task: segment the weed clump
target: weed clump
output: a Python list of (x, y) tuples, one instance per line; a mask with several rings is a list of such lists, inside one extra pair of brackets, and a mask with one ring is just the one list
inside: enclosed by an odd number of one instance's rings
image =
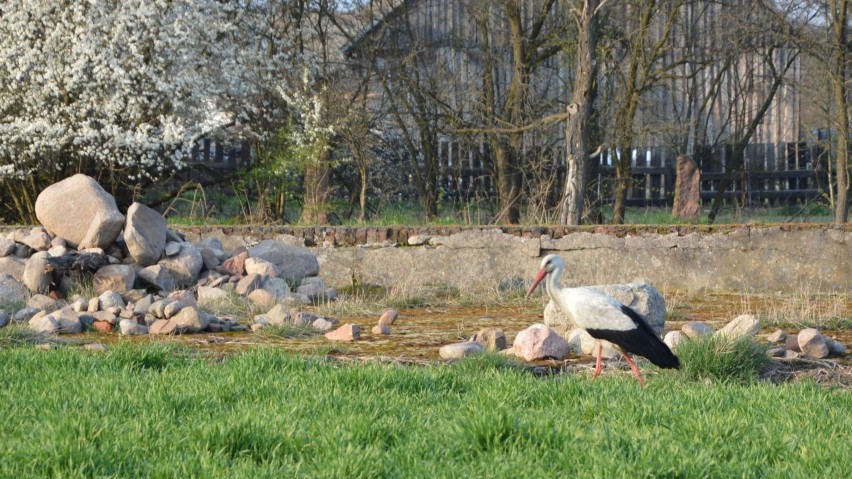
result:
[(681, 361), (681, 372), (688, 380), (699, 381), (709, 380), (725, 383), (736, 383), (745, 384), (753, 382), (766, 366), (769, 360), (763, 347), (755, 343), (752, 338), (747, 336), (735, 339), (730, 339), (724, 336), (714, 335), (686, 341), (678, 345), (677, 354)]

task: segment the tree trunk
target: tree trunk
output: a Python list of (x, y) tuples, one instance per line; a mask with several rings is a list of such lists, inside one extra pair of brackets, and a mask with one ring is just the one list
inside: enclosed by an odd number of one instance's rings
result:
[(329, 206), (330, 193), (329, 184), (330, 168), (328, 162), (329, 154), (327, 148), (322, 148), (315, 161), (308, 166), (305, 173), (304, 188), (304, 197), (303, 208), (300, 222), (307, 224), (329, 224)]
[(830, 6), (834, 17), (832, 26), (834, 35), (833, 47), (834, 51), (834, 59), (832, 77), (833, 92), (835, 107), (835, 126), (837, 130), (837, 140), (835, 160), (836, 164), (836, 196), (834, 208), (834, 222), (838, 224), (847, 223), (849, 216), (850, 166), (848, 159), (848, 138), (849, 130), (846, 83), (847, 77), (847, 62), (846, 43), (848, 0), (831, 0)]
[(361, 168), (360, 175), (359, 215), (359, 221), (363, 223), (367, 218), (366, 212), (367, 208), (368, 180), (368, 174), (366, 166)]
[(589, 157), (589, 123), (591, 114), (592, 90), (596, 67), (597, 19), (596, 11), (599, 0), (588, 0), (579, 20), (578, 42), (576, 62), (576, 74), (572, 94), (572, 101), (568, 108), (570, 114), (566, 128), (566, 144), (568, 171), (561, 208), (560, 223), (567, 225), (578, 225), (583, 217), (584, 191), (586, 186)]
[(615, 194), (612, 221), (613, 224), (623, 224), (625, 220), (627, 194), (630, 188), (632, 181), (632, 152), (629, 146), (620, 150), (621, 156), (615, 166), (616, 179), (615, 188)]

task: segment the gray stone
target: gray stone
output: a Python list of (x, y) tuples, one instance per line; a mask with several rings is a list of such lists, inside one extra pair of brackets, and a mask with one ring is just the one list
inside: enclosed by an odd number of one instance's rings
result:
[(108, 265), (100, 268), (93, 276), (93, 284), (97, 292), (102, 293), (106, 291), (114, 291), (121, 294), (133, 289), (136, 279), (136, 271), (133, 267), (128, 265), (117, 264), (115, 265)]
[(267, 276), (262, 279), (261, 288), (271, 293), (276, 301), (280, 301), (285, 298), (290, 294), (290, 288), (286, 281), (280, 278)]
[(109, 308), (117, 307), (115, 308), (123, 309), (126, 305), (121, 295), (116, 292), (112, 291), (105, 291), (98, 297), (98, 301), (100, 310), (106, 310)]
[(829, 354), (829, 349), (824, 338), (818, 329), (808, 328), (799, 332), (797, 339), (799, 347), (803, 355), (809, 357), (819, 359), (826, 358)]
[(74, 311), (79, 313), (88, 311), (88, 302), (89, 302), (88, 298), (77, 298), (72, 302), (70, 306)]
[(158, 264), (140, 269), (137, 273), (138, 277), (146, 282), (162, 291), (171, 291), (176, 289), (177, 285), (168, 268)]
[(28, 328), (33, 331), (40, 333), (44, 333), (53, 334), (58, 332), (60, 328), (59, 323), (51, 316), (47, 314), (39, 314), (31, 318), (28, 323)]
[(14, 256), (6, 256), (1, 258), (0, 259), (0, 274), (6, 274), (13, 277), (18, 281), (22, 280), (26, 262), (23, 258), (19, 258)]
[(69, 251), (67, 247), (63, 246), (54, 246), (47, 250), (48, 253), (50, 257), (56, 257), (65, 256)]
[(314, 320), (311, 324), (314, 329), (321, 332), (325, 332), (330, 331), (335, 324), (321, 317)]
[(41, 312), (38, 308), (26, 307), (17, 311), (12, 317), (12, 322), (23, 322), (28, 321), (37, 314)]
[(746, 314), (737, 317), (715, 333), (715, 334), (725, 336), (731, 340), (746, 336), (753, 336), (759, 331), (761, 326), (759, 321), (755, 315)]
[(179, 253), (181, 248), (180, 245), (181, 242), (177, 241), (168, 241), (164, 247), (164, 255), (168, 257), (174, 256)]
[(189, 306), (188, 304), (183, 301), (179, 300), (169, 301), (167, 300), (163, 310), (163, 314), (166, 319), (170, 319), (179, 312), (182, 308)]
[(20, 241), (35, 251), (46, 251), (51, 247), (50, 236), (43, 230), (45, 229), (38, 227), (40, 228), (34, 228)]
[(162, 215), (150, 208), (139, 203), (135, 202), (128, 208), (126, 224), (124, 230), (124, 239), (130, 254), (136, 263), (142, 266), (151, 266), (158, 262), (164, 251), (166, 242), (167, 230), (166, 220)]
[(22, 281), (29, 290), (34, 293), (48, 293), (51, 282), (51, 275), (46, 270), (48, 263), (47, 259), (49, 257), (47, 252), (39, 252), (32, 255), (27, 261), (24, 270)]
[(180, 248), (178, 253), (172, 256), (168, 256), (160, 260), (159, 264), (168, 270), (171, 277), (180, 285), (189, 285), (195, 282), (203, 266), (203, 260), (199, 251), (191, 242), (180, 243)]
[(64, 306), (64, 302), (54, 299), (49, 296), (42, 294), (33, 294), (27, 302), (27, 307), (34, 308), (44, 311), (51, 312), (59, 309)]
[(0, 304), (5, 305), (11, 305), (19, 303), (24, 303), (27, 301), (28, 293), (27, 289), (22, 283), (6, 273), (0, 273)]
[(682, 326), (681, 330), (688, 338), (692, 339), (696, 339), (705, 336), (711, 335), (715, 332), (711, 325), (701, 322), (689, 322)]
[(221, 265), (225, 258), (219, 256), (225, 256), (224, 251), (216, 250), (206, 247), (198, 247), (199, 251), (202, 257), (205, 269), (209, 271), (216, 271)]
[[(34, 324), (43, 326), (50, 324), (49, 328), (55, 328), (51, 332), (55, 333), (70, 334), (76, 334), (82, 332), (83, 324), (80, 320), (79, 314), (75, 312), (71, 309), (66, 307), (50, 313), (43, 312), (30, 319), (30, 325)], [(44, 322), (39, 318), (43, 314), (53, 321)]]
[(280, 272), (279, 268), (274, 264), (261, 258), (250, 257), (246, 259), (244, 266), (247, 274), (258, 274), (262, 276), (271, 276), (275, 277), (279, 276)]
[(9, 256), (14, 254), (15, 250), (15, 241), (7, 238), (0, 237), (0, 257), (4, 257)]
[(249, 274), (237, 282), (236, 289), (237, 294), (244, 296), (248, 294), (261, 286), (262, 282), (262, 277), (258, 274)]
[(829, 354), (833, 356), (845, 357), (847, 354), (847, 348), (841, 343), (835, 339), (831, 338), (825, 337), (826, 344), (829, 349)]
[(663, 337), (663, 342), (673, 351), (675, 351), (678, 345), (688, 339), (687, 335), (680, 331), (670, 331)]
[(199, 303), (211, 302), (215, 302), (228, 299), (228, 293), (222, 289), (214, 287), (199, 286), (197, 290), (198, 300)]
[(175, 322), (168, 320), (160, 319), (151, 323), (149, 327), (149, 334), (156, 335), (171, 335), (179, 333), (179, 326)]
[(148, 327), (144, 325), (139, 324), (135, 321), (128, 319), (122, 319), (119, 324), (120, 332), (123, 335), (139, 335), (148, 334)]
[(200, 248), (198, 249), (205, 248), (222, 251), (224, 255), (224, 247), (222, 241), (217, 237), (213, 236), (202, 239), (202, 240), (196, 244)]
[(266, 319), (267, 324), (277, 326), (281, 326), (291, 322), (291, 314), (288, 308), (282, 304), (276, 304), (273, 308), (263, 315)]
[(257, 245), (248, 249), (250, 257), (264, 259), (276, 265), (281, 272), (280, 276), (285, 279), (293, 281), (300, 281), (306, 277), (319, 275), (319, 264), (316, 256), (308, 250), (304, 248), (285, 244), (279, 241), (273, 240), (265, 240)]
[[(503, 331), (496, 328), (490, 327), (481, 329), (473, 338), (472, 340), (482, 344), (486, 350), (491, 352), (500, 351), (507, 348), (507, 342), (506, 337)], [(380, 318), (379, 325), (383, 324)], [(393, 324), (393, 322), (389, 322), (388, 324)], [(384, 313), (382, 317), (384, 318)]]
[(782, 358), (786, 356), (787, 349), (783, 346), (778, 346), (767, 349), (766, 353), (768, 357), (773, 358)]
[(485, 351), (485, 347), (481, 343), (473, 341), (469, 341), (467, 342), (455, 343), (442, 346), (439, 350), (439, 354), (441, 358), (446, 360), (455, 359), (459, 359), (483, 353)]
[(570, 347), (565, 339), (560, 336), (554, 331), (544, 324), (535, 324), (517, 334), (513, 344), (513, 350), (516, 356), (520, 357), (527, 361), (531, 361), (548, 358), (553, 358), (559, 360), (563, 359), (570, 351)]
[(209, 324), (209, 317), (205, 315), (200, 314), (200, 312), (195, 306), (188, 306), (183, 308), (174, 316), (169, 319), (177, 325), (180, 332), (187, 333), (196, 333), (205, 329)]
[(148, 294), (136, 301), (134, 308), (134, 314), (141, 316), (143, 316), (147, 313), (154, 301), (153, 295)]
[(7, 326), (11, 321), (11, 317), (8, 313), (4, 311), (0, 311), (0, 328)]
[(72, 247), (86, 248), (92, 246), (106, 248), (116, 239), (124, 224), (124, 217), (118, 210), (114, 198), (101, 187), (94, 179), (82, 174), (77, 174), (45, 188), (36, 199), (35, 210), (38, 220), (49, 231), (62, 238)]
[(270, 292), (264, 289), (261, 288), (251, 291), (246, 297), (247, 300), (256, 305), (262, 307), (271, 307), (277, 302), (275, 296)]
[(319, 316), (315, 314), (301, 311), (293, 314), (291, 310), (291, 318), (293, 323), (300, 326), (306, 326), (311, 324), (317, 319), (319, 319)]
[(787, 333), (782, 330), (778, 329), (766, 337), (766, 340), (771, 343), (781, 343), (785, 342), (787, 338)]

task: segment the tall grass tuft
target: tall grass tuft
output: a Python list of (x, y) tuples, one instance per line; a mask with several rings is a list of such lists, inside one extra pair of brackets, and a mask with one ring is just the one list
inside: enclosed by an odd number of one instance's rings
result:
[(681, 362), (681, 373), (688, 379), (697, 381), (710, 380), (721, 383), (735, 383), (746, 384), (754, 381), (768, 363), (768, 357), (764, 349), (755, 343), (750, 336), (734, 339), (729, 339), (723, 336), (713, 335), (707, 337), (686, 341), (679, 344), (677, 350), (677, 354)]
[(310, 325), (290, 324), (280, 325), (266, 325), (255, 333), (256, 337), (264, 339), (290, 339), (307, 338), (317, 336), (322, 333)]
[(28, 329), (25, 324), (11, 324), (3, 328), (0, 328), (0, 347), (9, 347), (34, 345), (45, 341), (45, 334), (35, 332)]

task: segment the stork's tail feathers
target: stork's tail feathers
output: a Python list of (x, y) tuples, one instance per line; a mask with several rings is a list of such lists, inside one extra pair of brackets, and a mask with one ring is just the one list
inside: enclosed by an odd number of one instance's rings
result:
[(626, 306), (622, 306), (621, 309), (623, 313), (631, 317), (641, 331), (642, 329), (644, 338), (638, 345), (633, 345), (637, 350), (630, 351), (646, 358), (656, 365), (661, 368), (674, 369), (679, 369), (680, 365), (679, 359), (663, 341), (655, 334), (653, 330), (647, 323), (644, 318), (632, 309)]

